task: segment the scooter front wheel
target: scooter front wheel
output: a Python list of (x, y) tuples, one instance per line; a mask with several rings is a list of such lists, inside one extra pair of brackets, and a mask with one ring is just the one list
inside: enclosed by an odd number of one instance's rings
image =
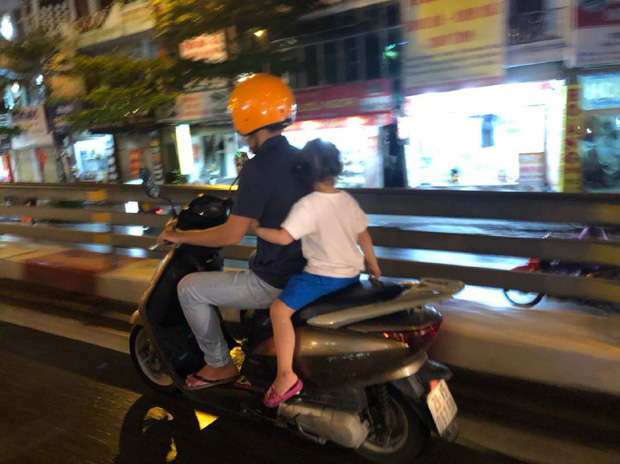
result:
[(177, 389), (172, 379), (164, 370), (163, 363), (150, 341), (147, 333), (143, 326), (139, 325), (135, 325), (132, 329), (130, 335), (130, 353), (133, 364), (143, 380), (151, 389), (161, 393), (167, 394), (175, 392)]

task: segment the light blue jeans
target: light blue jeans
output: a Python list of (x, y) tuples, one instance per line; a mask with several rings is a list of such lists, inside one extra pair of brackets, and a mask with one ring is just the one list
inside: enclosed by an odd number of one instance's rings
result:
[(204, 355), (205, 362), (211, 367), (220, 367), (228, 364), (231, 360), (229, 349), (222, 332), (219, 320), (213, 306), (236, 308), (242, 310), (269, 308), (272, 303), (278, 296), (281, 290), (271, 286), (262, 280), (250, 270), (240, 271), (208, 272), (192, 273), (183, 278), (178, 285), (178, 294), (181, 306), (188, 322)]

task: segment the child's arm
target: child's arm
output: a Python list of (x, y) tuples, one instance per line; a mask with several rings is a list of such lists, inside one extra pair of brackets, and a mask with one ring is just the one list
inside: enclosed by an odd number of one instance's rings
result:
[(272, 243), (280, 245), (288, 245), (294, 241), (294, 239), (286, 229), (275, 229), (271, 228), (257, 227), (255, 230), (256, 235), (266, 241)]
[(381, 275), (381, 271), (378, 265), (377, 259), (375, 255), (372, 242), (369, 234), (367, 230), (365, 230), (358, 235), (358, 240), (357, 242), (361, 249), (363, 253), (367, 263), (367, 270), (369, 275), (372, 280), (377, 280)]

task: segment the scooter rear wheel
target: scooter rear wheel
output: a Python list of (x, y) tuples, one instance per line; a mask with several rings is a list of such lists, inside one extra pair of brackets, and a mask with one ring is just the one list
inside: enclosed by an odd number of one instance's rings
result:
[(147, 333), (143, 326), (139, 325), (135, 325), (131, 330), (130, 339), (130, 353), (133, 364), (143, 380), (150, 388), (160, 393), (169, 394), (175, 392), (177, 389), (172, 379), (164, 370), (162, 361), (157, 352), (152, 346)]
[(370, 462), (382, 464), (401, 464), (414, 462), (415, 458), (424, 448), (430, 432), (407, 402), (396, 392), (390, 392), (388, 413), (391, 424), (389, 436), (384, 435), (380, 437), (371, 433), (364, 443), (355, 452)]
[(516, 290), (508, 289), (504, 289), (503, 291), (507, 299), (514, 305), (518, 307), (526, 308), (530, 308), (536, 305), (543, 299), (544, 295), (543, 293), (529, 292), (523, 292)]

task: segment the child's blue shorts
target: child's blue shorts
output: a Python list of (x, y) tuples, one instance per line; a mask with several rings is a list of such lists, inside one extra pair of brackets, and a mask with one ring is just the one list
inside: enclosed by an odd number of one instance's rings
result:
[(304, 271), (291, 277), (278, 298), (293, 310), (297, 310), (325, 295), (336, 291), (353, 284), (359, 282), (359, 275), (349, 278), (339, 278), (322, 276), (309, 273)]

